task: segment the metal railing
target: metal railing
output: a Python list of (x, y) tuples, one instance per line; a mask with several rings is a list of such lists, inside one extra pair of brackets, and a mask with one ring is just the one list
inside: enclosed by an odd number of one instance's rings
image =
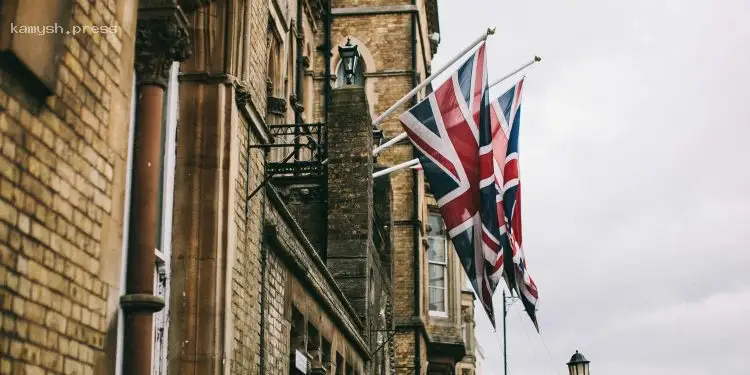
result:
[[(323, 176), (323, 161), (327, 156), (327, 149), (324, 141), (325, 123), (310, 123), (308, 124), (285, 124), (268, 126), (271, 134), (276, 140), (271, 146), (268, 165), (268, 173), (274, 176)], [(294, 157), (286, 157), (291, 154)]]

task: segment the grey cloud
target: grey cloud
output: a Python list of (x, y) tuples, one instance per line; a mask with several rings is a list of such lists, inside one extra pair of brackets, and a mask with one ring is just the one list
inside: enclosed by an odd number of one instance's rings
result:
[[(604, 2), (591, 0), (514, 2), (444, 0), (440, 1), (442, 41), (434, 66), (439, 66), (491, 23), (498, 26), (497, 34), (488, 40), (488, 62), (491, 81), (539, 52), (545, 60), (528, 72), (521, 129), (521, 170), (524, 189), (524, 238), (530, 269), (541, 291), (539, 318), (546, 348), (516, 304), (508, 318), (510, 374), (564, 374), (566, 362), (577, 347), (590, 358), (594, 374), (721, 374), (742, 375), (750, 373), (746, 339), (750, 334), (750, 246), (747, 241), (750, 228), (750, 107), (747, 103), (750, 84), (750, 25), (746, 20), (750, 10), (748, 1), (656, 1)], [(477, 310), (479, 338), (487, 353), (486, 374), (502, 374), (501, 332), (494, 336), (481, 310)], [(509, 82), (492, 91), (498, 95), (513, 82)]]

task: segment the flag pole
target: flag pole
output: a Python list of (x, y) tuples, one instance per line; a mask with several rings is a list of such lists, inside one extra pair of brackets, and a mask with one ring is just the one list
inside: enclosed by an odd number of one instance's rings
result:
[(523, 70), (537, 62), (541, 62), (541, 57), (537, 56), (534, 57), (534, 58), (515, 70), (507, 74), (489, 85), (489, 89), (499, 84), (507, 79)]
[(400, 134), (381, 145), (377, 147), (373, 150), (373, 156), (376, 156), (383, 150), (406, 138), (408, 136), (406, 132), (404, 132)]
[(419, 159), (413, 159), (408, 161), (407, 161), (385, 169), (373, 173), (373, 178), (375, 178), (392, 173), (393, 172), (413, 166), (419, 164)]
[[(488, 88), (492, 88), (523, 70), (536, 63), (541, 61), (541, 57), (536, 56), (531, 60), (515, 70), (507, 74), (488, 86)], [(385, 149), (406, 138), (407, 138), (407, 134), (403, 132), (373, 150), (373, 156), (376, 156)], [(375, 125), (379, 124), (385, 116), (391, 113), (400, 105), (413, 95), (413, 94), (419, 86), (417, 88), (408, 94), (372, 123)], [(455, 62), (459, 58), (476, 44), (475, 44), (463, 51), (460, 56), (454, 59), (450, 64), (446, 64), (438, 73), (432, 75), (427, 83), (432, 80), (435, 75), (440, 73)]]
[(504, 287), (502, 296), (503, 300), (502, 302), (503, 304), (503, 347), (504, 355), (503, 353), (504, 367), (504, 375), (508, 375), (507, 356), (507, 332), (506, 334), (507, 329), (506, 320), (507, 312), (506, 295)]
[(494, 27), (490, 27), (468, 46), (463, 50), (436, 72), (433, 73), (399, 100), (372, 122), (372, 125), (376, 127), (386, 119), (390, 115), (408, 100), (412, 98), (419, 91), (425, 87), (440, 74), (450, 67), (478, 44), (486, 40), (489, 35), (492, 35), (496, 32)]

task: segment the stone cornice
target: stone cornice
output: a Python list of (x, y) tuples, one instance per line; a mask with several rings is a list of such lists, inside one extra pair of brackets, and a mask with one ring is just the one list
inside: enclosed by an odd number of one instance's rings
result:
[(407, 13), (418, 12), (417, 6), (409, 4), (410, 5), (397, 5), (375, 6), (348, 7), (344, 8), (334, 8), (330, 11), (334, 17), (349, 16), (375, 15), (386, 14), (390, 14)]

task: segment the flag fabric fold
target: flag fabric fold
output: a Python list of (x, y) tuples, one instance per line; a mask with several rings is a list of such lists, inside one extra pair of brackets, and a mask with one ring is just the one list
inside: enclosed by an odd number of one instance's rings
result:
[(494, 265), (492, 277), (497, 279), (502, 275), (505, 279), (510, 289), (516, 291), (535, 327), (539, 331), (536, 315), (536, 306), (538, 298), (538, 291), (536, 285), (528, 272), (526, 259), (522, 244), (521, 205), (521, 187), (519, 171), (518, 143), (520, 126), (521, 98), (524, 80), (520, 81), (491, 104), (495, 181), (499, 185), (502, 196), (498, 198), (499, 204), (497, 208), (501, 224), (501, 242), (503, 246), (503, 252)]
[(495, 324), (492, 295), (497, 285), (497, 279), (490, 276), (502, 250), (497, 198), (501, 193), (495, 180), (489, 93), (485, 52), (485, 44), (481, 43), (471, 56), (453, 73), (449, 79), (425, 98), (399, 117), (410, 140), (416, 148), (422, 169), (435, 197), (445, 224), (447, 232), (479, 300), (493, 325)]

